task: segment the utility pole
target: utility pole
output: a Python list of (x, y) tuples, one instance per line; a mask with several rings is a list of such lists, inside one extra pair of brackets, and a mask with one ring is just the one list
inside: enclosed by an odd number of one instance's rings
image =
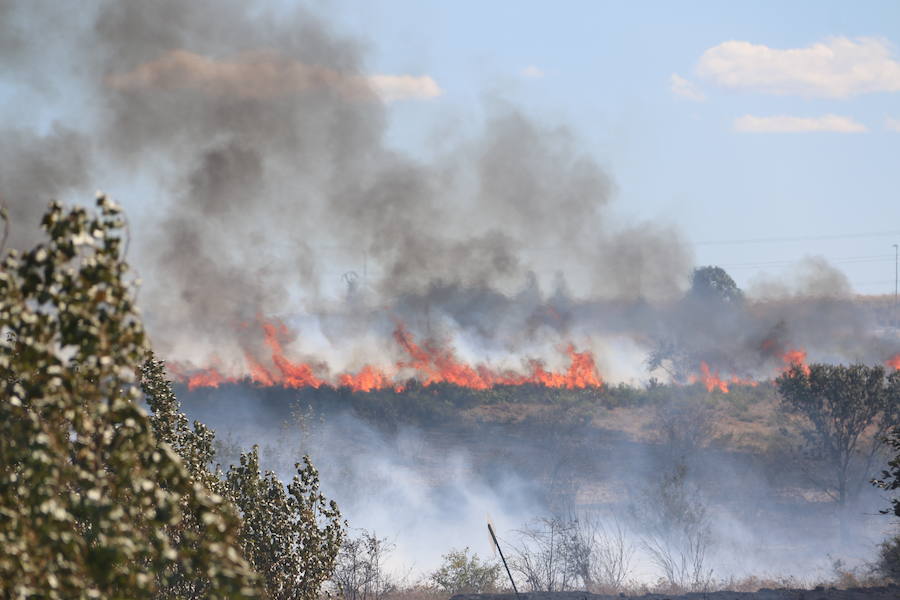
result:
[(500, 555), (502, 561), (507, 573), (517, 599), (519, 598), (519, 593), (507, 563), (492, 526), (490, 522), (487, 525), (490, 535)]
[(898, 259), (900, 259), (900, 246), (897, 244), (893, 244), (895, 251), (895, 290), (894, 294), (893, 317), (894, 327), (897, 328), (897, 316), (898, 294), (898, 273), (900, 273), (898, 270)]

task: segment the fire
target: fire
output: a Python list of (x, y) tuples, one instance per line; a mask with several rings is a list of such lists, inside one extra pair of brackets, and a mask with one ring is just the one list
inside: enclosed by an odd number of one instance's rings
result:
[(755, 387), (759, 385), (758, 381), (750, 379), (741, 378), (734, 375), (730, 378), (729, 383), (733, 385), (740, 385), (752, 387)]
[(288, 329), (282, 324), (264, 323), (265, 341), (272, 351), (272, 360), (281, 373), (280, 384), (284, 387), (295, 388), (308, 387), (319, 388), (324, 383), (315, 376), (311, 367), (305, 363), (293, 363), (285, 357), (279, 337), (288, 335)]
[(807, 352), (801, 349), (793, 349), (795, 350), (790, 350), (784, 353), (781, 357), (784, 364), (784, 370), (786, 371), (795, 365), (799, 367), (806, 376), (810, 375), (810, 370), (806, 362)]
[(603, 382), (597, 371), (593, 355), (588, 351), (577, 353), (572, 344), (568, 345), (566, 351), (570, 359), (570, 366), (565, 373), (548, 372), (540, 361), (534, 360), (530, 362), (531, 372), (528, 376), (511, 372), (497, 372), (484, 365), (473, 367), (460, 362), (455, 356), (451, 348), (426, 344), (423, 348), (416, 343), (402, 325), (398, 325), (393, 337), (411, 358), (409, 362), (402, 361), (397, 365), (402, 368), (412, 368), (423, 376), (423, 385), (445, 382), (474, 389), (487, 389), (500, 385), (512, 385), (533, 384), (551, 388), (581, 389), (591, 387), (601, 387)]
[(349, 373), (339, 375), (338, 380), (339, 385), (343, 387), (348, 387), (355, 391), (361, 391), (368, 392), (383, 389), (390, 387), (392, 383), (385, 374), (370, 365), (365, 365), (360, 372), (355, 375)]
[(493, 386), (493, 374), (484, 369), (480, 371), (458, 361), (455, 357), (451, 349), (437, 347), (433, 345), (418, 346), (402, 325), (398, 325), (394, 333), (394, 339), (406, 352), (410, 358), (409, 362), (402, 361), (397, 365), (402, 368), (412, 368), (423, 376), (422, 384), (426, 386), (442, 382), (450, 383), (465, 387), (476, 389), (487, 389)]
[(276, 381), (272, 374), (263, 366), (256, 361), (249, 353), (245, 353), (245, 361), (246, 359), (250, 371), (249, 376), (250, 380), (259, 385), (265, 387), (270, 387), (275, 385)]
[(602, 386), (602, 380), (598, 375), (593, 355), (589, 352), (576, 353), (573, 345), (569, 344), (566, 351), (570, 359), (570, 366), (565, 374), (548, 372), (544, 369), (542, 364), (536, 361), (532, 361), (532, 374), (528, 382), (542, 385), (551, 388), (565, 388), (570, 389)]
[(695, 383), (699, 380), (705, 386), (708, 392), (717, 390), (723, 393), (729, 393), (729, 388), (727, 382), (719, 378), (718, 371), (712, 372), (705, 361), (701, 361), (700, 368), (701, 372), (701, 376), (692, 375), (689, 380), (689, 383)]
[(896, 370), (900, 370), (900, 354), (896, 354), (888, 359), (885, 363), (886, 365), (895, 369)]
[(225, 383), (232, 383), (234, 380), (221, 374), (216, 368), (212, 367), (208, 369), (191, 375), (187, 380), (188, 389), (193, 390), (199, 387), (211, 387), (216, 388)]
[[(552, 388), (580, 389), (602, 387), (603, 381), (598, 373), (593, 355), (589, 351), (579, 352), (570, 343), (565, 350), (570, 360), (568, 370), (559, 373), (546, 370), (542, 361), (534, 360), (529, 361), (530, 373), (524, 374), (511, 371), (499, 371), (482, 364), (473, 366), (458, 360), (452, 346), (437, 344), (433, 342), (417, 343), (401, 323), (394, 332), (394, 340), (407, 356), (406, 360), (399, 360), (395, 366), (396, 373), (410, 369), (423, 386), (446, 383), (477, 390), (489, 389), (496, 386), (531, 384)], [(283, 323), (265, 320), (262, 324), (265, 342), (271, 353), (270, 360), (275, 369), (268, 368), (250, 354), (245, 355), (248, 373), (242, 377), (227, 377), (214, 367), (185, 375), (181, 369), (174, 369), (176, 378), (186, 383), (191, 391), (199, 387), (217, 387), (222, 384), (248, 380), (261, 387), (318, 388), (327, 385), (347, 387), (354, 391), (370, 392), (389, 388), (401, 393), (406, 386), (373, 365), (365, 365), (356, 373), (340, 373), (332, 382), (318, 376), (314, 365), (289, 360), (282, 345), (291, 333)]]
[(745, 379), (733, 374), (727, 381), (720, 377), (718, 371), (712, 371), (709, 366), (705, 361), (701, 361), (700, 368), (700, 375), (692, 375), (689, 379), (690, 384), (701, 382), (706, 388), (708, 392), (717, 391), (727, 394), (730, 390), (730, 386), (737, 385), (755, 387), (760, 383), (751, 379)]

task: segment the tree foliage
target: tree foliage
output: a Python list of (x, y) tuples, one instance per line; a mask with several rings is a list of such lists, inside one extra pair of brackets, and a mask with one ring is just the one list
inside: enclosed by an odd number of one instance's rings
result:
[[(319, 493), (318, 473), (307, 456), (301, 465), (296, 465), (298, 476), (286, 487), (273, 472), (260, 473), (257, 447), (240, 457), (240, 465), (231, 467), (226, 474), (210, 469), (214, 456), (214, 432), (196, 420), (191, 428), (165, 372), (165, 364), (150, 355), (141, 369), (141, 385), (148, 407), (151, 411), (150, 421), (158, 440), (172, 448), (182, 459), (194, 481), (228, 499), (239, 511), (242, 518), (238, 538), (242, 553), (261, 576), (266, 595), (273, 600), (316, 598), (321, 585), (333, 571), (337, 552), (343, 538), (344, 528), (337, 505)], [(202, 594), (207, 585), (203, 578), (183, 575), (165, 590), (171, 598), (192, 598)], [(172, 535), (180, 538), (200, 525), (190, 520), (184, 520), (172, 528)]]
[(888, 539), (880, 544), (877, 558), (874, 565), (877, 573), (888, 579), (896, 582), (900, 582), (900, 535)]
[(828, 468), (831, 476), (821, 480), (810, 474), (815, 482), (842, 507), (871, 479), (871, 472), (888, 430), (897, 425), (900, 418), (900, 370), (886, 376), (882, 366), (812, 364), (807, 367), (795, 365), (777, 379), (776, 384), (783, 400), (783, 406), (789, 411), (803, 416), (810, 425), (805, 432), (806, 452), (809, 457)]
[[(888, 464), (886, 469), (882, 472), (882, 477), (873, 481), (873, 484), (882, 489), (889, 491), (895, 492), (900, 489), (900, 426), (893, 428), (890, 434), (886, 437), (885, 442), (890, 448), (894, 455)], [(895, 496), (891, 501), (891, 508), (882, 512), (892, 514), (900, 518), (900, 497)], [(900, 550), (895, 550), (895, 553), (900, 554)]]
[[(0, 383), (4, 390), (0, 404), (0, 559), (0, 596), (11, 598), (154, 598), (182, 574), (206, 579), (205, 598), (243, 598), (256, 596), (256, 578), (238, 546), (239, 520), (223, 499), (198, 484), (169, 446), (158, 444), (147, 416), (139, 407), (135, 373), (147, 351), (146, 337), (134, 303), (126, 263), (121, 259), (123, 222), (119, 208), (104, 197), (98, 198), (99, 216), (53, 203), (41, 222), (49, 240), (20, 256), (11, 250), (0, 265)], [(180, 536), (171, 536), (172, 528), (187, 518), (197, 525)]]
[[(166, 379), (165, 363), (155, 358), (151, 351), (140, 369), (140, 385), (143, 392), (143, 398), (150, 410), (149, 422), (159, 445), (175, 452), (182, 461), (192, 482), (222, 497), (225, 491), (218, 473), (208, 470), (214, 456), (214, 432), (196, 420), (192, 431), (173, 391), (171, 382)], [(159, 581), (159, 597), (176, 600), (199, 598), (205, 597), (210, 585), (209, 579), (201, 574), (187, 572), (176, 568), (164, 581)], [(179, 540), (195, 535), (202, 529), (202, 523), (187, 515), (179, 521), (166, 527), (167, 533), (171, 538)]]
[(157, 359), (151, 351), (140, 370), (140, 381), (143, 397), (150, 411), (149, 420), (158, 441), (168, 444), (181, 458), (191, 477), (209, 490), (219, 493), (224, 492), (218, 472), (209, 470), (215, 456), (214, 443), (215, 434), (210, 428), (198, 421), (193, 421), (193, 429), (188, 424), (188, 419), (181, 410), (181, 405), (174, 393), (172, 384), (166, 377), (166, 367), (164, 362)]
[(250, 452), (241, 455), (239, 465), (230, 467), (225, 480), (226, 494), (239, 509), (243, 518), (240, 534), (240, 543), (248, 559), (264, 579), (267, 596), (273, 600), (315, 600), (321, 586), (331, 575), (344, 534), (344, 526), (336, 502), (327, 500), (320, 492), (318, 473), (308, 456), (304, 456), (302, 464), (295, 464), (297, 473), (286, 488), (273, 472), (260, 473), (258, 449), (255, 445)]
[(717, 266), (706, 266), (696, 268), (692, 273), (690, 296), (700, 299), (732, 304), (740, 303), (743, 299), (743, 293), (725, 270)]

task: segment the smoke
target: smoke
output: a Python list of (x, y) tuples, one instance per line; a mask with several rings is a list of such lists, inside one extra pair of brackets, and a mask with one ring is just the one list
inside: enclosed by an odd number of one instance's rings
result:
[(749, 291), (752, 296), (762, 299), (769, 300), (797, 298), (807, 298), (820, 299), (824, 298), (841, 299), (847, 299), (852, 296), (851, 287), (845, 275), (826, 261), (823, 257), (807, 257), (799, 263), (784, 277), (762, 276), (752, 282)]
[(517, 423), (497, 423), (469, 418), (395, 419), (384, 406), (372, 407), (368, 397), (355, 409), (336, 393), (300, 393), (235, 386), (223, 390), (182, 393), (188, 415), (215, 427), (220, 443), (218, 461), (237, 464), (238, 452), (261, 440), (263, 465), (288, 480), (298, 456), (311, 452), (321, 475), (323, 493), (336, 500), (352, 526), (373, 531), (397, 545), (388, 565), (394, 574), (412, 574), (412, 582), (438, 567), (446, 551), (468, 547), (483, 557), (492, 555), (484, 524), (491, 517), (510, 558), (521, 540), (518, 532), (538, 517), (574, 516), (624, 528), (627, 543), (637, 550), (629, 578), (649, 584), (661, 576), (647, 549), (648, 544), (669, 545), (677, 557), (679, 535), (698, 518), (708, 530), (704, 566), (717, 579), (751, 576), (775, 579), (798, 575), (806, 585), (832, 577), (830, 560), (841, 557), (854, 566), (870, 555), (886, 524), (876, 510), (884, 501), (868, 487), (849, 508), (851, 538), (840, 538), (832, 503), (807, 480), (822, 475), (802, 472), (777, 449), (752, 454), (719, 448), (714, 440), (723, 432), (721, 418), (706, 404), (677, 396), (653, 410), (626, 413), (645, 420), (638, 440), (579, 420), (560, 406)]
[(56, 125), (50, 132), (42, 135), (30, 131), (16, 130), (0, 131), (4, 143), (0, 148), (0, 201), (8, 208), (10, 220), (16, 226), (10, 228), (10, 239), (6, 241), (10, 247), (19, 248), (31, 247), (38, 239), (40, 218), (47, 207), (49, 200), (58, 198), (70, 191), (82, 189), (88, 185), (86, 167), (89, 162), (90, 147), (86, 147), (84, 138), (76, 132)]
[[(276, 8), (231, 0), (224, 2), (126, 4), (100, 1), (89, 4), (49, 51), (28, 34), (58, 25), (62, 16), (47, 3), (4, 3), (2, 39), (10, 85), (30, 87), (40, 109), (59, 116), (49, 133), (7, 134), (0, 183), (18, 231), (25, 228), (51, 197), (78, 198), (88, 184), (102, 186), (104, 173), (131, 174), (154, 183), (139, 209), (143, 217), (135, 226), (135, 261), (145, 282), (141, 298), (160, 351), (209, 357), (212, 348), (235, 359), (252, 343), (235, 332), (258, 315), (328, 312), (342, 271), (366, 271), (361, 288), (368, 306), (396, 306), (394, 318), (415, 321), (421, 306), (490, 341), (497, 307), (510, 305), (522, 287), (548, 287), (562, 275), (587, 297), (660, 299), (677, 296), (690, 269), (690, 253), (675, 230), (654, 223), (613, 226), (608, 213), (616, 186), (567, 128), (536, 123), (514, 108), (497, 102), (488, 109), (483, 129), (427, 164), (386, 147), (387, 101), (425, 101), (441, 94), (441, 86), (426, 74), (375, 74), (366, 69), (365, 44), (334, 32), (325, 18), (304, 7)], [(77, 91), (79, 113), (72, 116), (58, 89)], [(534, 316), (519, 308), (520, 326)]]

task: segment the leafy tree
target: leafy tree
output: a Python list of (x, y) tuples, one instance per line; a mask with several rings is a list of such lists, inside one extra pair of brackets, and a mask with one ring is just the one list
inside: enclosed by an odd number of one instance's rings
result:
[(717, 266), (705, 266), (697, 268), (693, 271), (690, 294), (695, 298), (733, 304), (743, 302), (743, 293), (725, 270)]
[[(882, 472), (882, 479), (872, 480), (874, 485), (884, 490), (893, 491), (900, 489), (900, 426), (894, 428), (884, 441), (888, 445), (895, 454), (888, 464), (888, 468)], [(887, 513), (893, 513), (895, 516), (900, 517), (900, 498), (894, 497), (891, 501), (891, 509), (883, 512)]]
[(697, 317), (702, 315), (704, 326), (718, 328), (734, 322), (734, 310), (744, 302), (743, 293), (724, 269), (716, 266), (705, 266), (694, 269), (691, 281), (691, 288), (676, 309), (675, 318), (692, 326), (670, 328), (666, 334), (655, 336), (646, 360), (647, 369), (651, 372), (661, 368), (666, 371), (678, 382), (684, 382), (689, 375), (696, 372), (702, 361), (709, 362), (721, 359), (719, 338), (704, 345), (696, 335), (695, 325)]
[(151, 351), (140, 369), (140, 383), (144, 399), (150, 410), (149, 420), (158, 441), (166, 443), (179, 455), (193, 480), (210, 490), (219, 493), (224, 492), (219, 473), (209, 470), (215, 456), (214, 444), (215, 436), (214, 431), (199, 421), (193, 421), (193, 430), (188, 424), (188, 419), (181, 410), (181, 405), (174, 393), (171, 381), (166, 378), (166, 368), (164, 362), (155, 358)]
[(452, 550), (443, 556), (442, 565), (430, 575), (431, 581), (444, 592), (451, 595), (466, 593), (488, 593), (496, 591), (501, 574), (500, 565), (495, 562), (482, 562), (476, 553), (469, 554), (469, 548), (467, 547), (462, 550)]
[[(127, 265), (121, 258), (123, 221), (118, 207), (102, 196), (95, 216), (80, 208), (67, 210), (53, 202), (41, 223), (50, 240), (21, 255), (11, 250), (0, 265), (0, 384), (3, 388), (0, 416), (0, 596), (10, 598), (155, 598), (182, 575), (205, 578), (205, 598), (249, 598), (257, 595), (255, 574), (238, 549), (239, 519), (221, 497), (196, 484), (185, 465), (168, 446), (158, 444), (147, 416), (139, 407), (135, 373), (147, 351), (147, 340), (134, 303)], [(174, 537), (171, 528), (187, 518), (198, 525)]]
[[(318, 493), (318, 474), (307, 456), (294, 481), (286, 488), (273, 473), (260, 474), (257, 448), (241, 456), (240, 466), (231, 468), (224, 479), (219, 470), (209, 470), (214, 457), (214, 431), (197, 421), (190, 427), (165, 372), (165, 364), (150, 355), (141, 369), (141, 384), (147, 404), (151, 411), (150, 421), (158, 439), (170, 447), (181, 457), (194, 481), (230, 500), (239, 510), (243, 519), (238, 540), (244, 554), (262, 576), (267, 596), (274, 600), (285, 598), (316, 598), (322, 583), (333, 571), (336, 552), (344, 535), (338, 507)], [(166, 590), (172, 598), (196, 597), (206, 587), (202, 578), (184, 576)], [(172, 527), (174, 536), (182, 536), (198, 527), (196, 522), (184, 520)]]
[[(891, 449), (894, 455), (883, 472), (880, 479), (872, 480), (874, 485), (885, 490), (895, 492), (900, 489), (900, 426), (893, 429), (885, 441)], [(890, 579), (900, 582), (900, 535), (896, 535), (886, 540), (881, 544), (876, 567), (881, 574)], [(891, 500), (891, 507), (881, 512), (900, 517), (900, 497), (894, 496)]]
[[(192, 482), (222, 497), (225, 491), (219, 472), (210, 471), (209, 466), (214, 457), (214, 432), (196, 420), (191, 429), (172, 388), (171, 382), (166, 379), (165, 362), (156, 359), (151, 351), (140, 369), (140, 386), (143, 393), (143, 398), (151, 412), (149, 418), (151, 427), (158, 443), (177, 454), (185, 466)], [(159, 598), (178, 599), (201, 598), (205, 596), (209, 587), (209, 579), (199, 574), (176, 570), (169, 574), (166, 581), (159, 581)], [(166, 527), (167, 533), (173, 539), (181, 540), (202, 530), (202, 523), (187, 515), (179, 521)]]
[(810, 425), (804, 432), (807, 455), (818, 463), (824, 464), (830, 473), (824, 479), (808, 472), (811, 479), (837, 503), (841, 514), (842, 530), (845, 525), (844, 509), (870, 479), (873, 466), (884, 443), (886, 432), (900, 422), (900, 371), (895, 371), (886, 377), (882, 366), (812, 364), (807, 367), (795, 365), (777, 379), (776, 384), (782, 397), (782, 405), (790, 412), (803, 416)]
[(273, 472), (260, 473), (258, 449), (255, 445), (250, 452), (241, 455), (239, 465), (230, 467), (225, 480), (226, 494), (240, 510), (243, 520), (240, 532), (240, 544), (251, 563), (264, 578), (267, 595), (272, 600), (313, 600), (317, 598), (320, 587), (331, 575), (344, 534), (344, 528), (336, 502), (327, 500), (320, 492), (318, 473), (307, 455), (303, 457), (303, 463), (295, 465), (297, 472), (287, 489)]

